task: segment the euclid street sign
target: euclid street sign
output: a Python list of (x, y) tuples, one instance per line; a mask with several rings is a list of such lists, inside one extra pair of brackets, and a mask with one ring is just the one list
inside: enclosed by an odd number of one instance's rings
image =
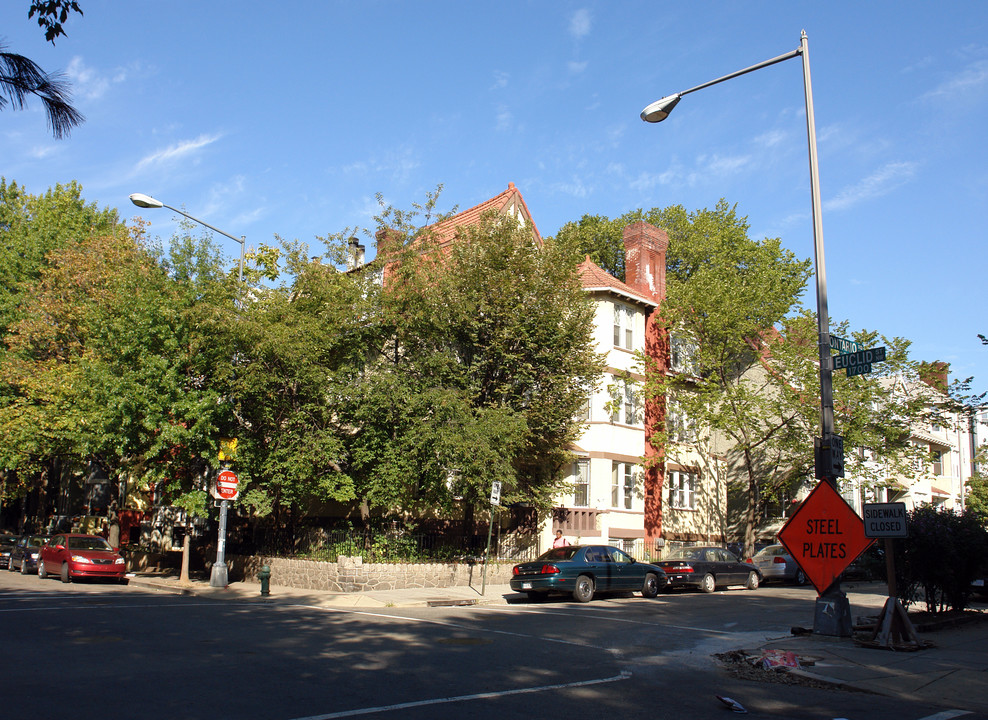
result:
[(824, 593), (840, 575), (872, 542), (865, 534), (863, 521), (829, 482), (821, 480), (778, 534), (779, 539), (799, 565), (820, 594)]
[(871, 372), (871, 363), (886, 361), (886, 348), (884, 346), (833, 356), (833, 370), (846, 369), (848, 377)]

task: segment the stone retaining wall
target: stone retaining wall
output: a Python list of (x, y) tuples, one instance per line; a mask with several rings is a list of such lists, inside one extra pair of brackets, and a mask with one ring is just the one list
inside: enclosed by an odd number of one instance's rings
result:
[[(439, 588), (461, 586), (475, 586), (483, 583), (483, 563), (364, 563), (362, 557), (341, 557), (335, 562), (318, 561), (258, 556), (226, 556), (229, 580), (257, 580), (257, 573), (262, 565), (268, 565), (272, 571), (270, 581), (273, 586), (340, 592), (355, 592), (417, 588)], [(487, 569), (487, 584), (508, 584), (513, 564), (492, 564)]]

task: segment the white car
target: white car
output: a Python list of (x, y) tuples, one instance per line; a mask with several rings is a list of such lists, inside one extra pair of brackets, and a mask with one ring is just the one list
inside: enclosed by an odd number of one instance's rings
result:
[(761, 572), (765, 580), (775, 580), (790, 581), (802, 586), (808, 579), (804, 572), (782, 544), (766, 546), (747, 561), (755, 565)]

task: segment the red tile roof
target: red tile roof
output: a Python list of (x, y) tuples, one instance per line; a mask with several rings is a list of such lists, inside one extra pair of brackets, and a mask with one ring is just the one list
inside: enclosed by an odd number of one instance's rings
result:
[(633, 301), (652, 307), (656, 307), (657, 303), (616, 278), (591, 261), (588, 254), (585, 260), (578, 266), (583, 288), (588, 291), (611, 292), (625, 297)]
[(509, 182), (508, 188), (496, 196), (451, 217), (432, 226), (433, 237), (437, 240), (441, 248), (447, 246), (455, 239), (457, 228), (478, 225), (483, 214), (492, 210), (502, 213), (514, 215), (518, 214), (522, 216), (525, 226), (531, 228), (536, 241), (541, 243), (541, 238), (525, 202), (520, 192), (516, 187), (513, 182)]

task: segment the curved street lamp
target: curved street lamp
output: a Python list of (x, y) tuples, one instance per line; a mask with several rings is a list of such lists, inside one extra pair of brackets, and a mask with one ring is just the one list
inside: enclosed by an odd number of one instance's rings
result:
[[(787, 53), (677, 93), (666, 96), (646, 106), (640, 114), (643, 121), (657, 123), (666, 119), (684, 95), (796, 57), (801, 57), (802, 61), (808, 140), (816, 283), (819, 352), (821, 449), (828, 461), (834, 444), (833, 392), (826, 276), (822, 224), (817, 147), (807, 37), (805, 30), (801, 34), (800, 47)], [(838, 602), (832, 612), (840, 617), (835, 620), (840, 627), (845, 621), (850, 635), (850, 612), (845, 595), (842, 603)], [(829, 462), (817, 462), (817, 475), (837, 489), (836, 476)], [(835, 584), (836, 594), (841, 595), (839, 581)], [(842, 439), (837, 444), (842, 447)]]
[[(129, 197), (132, 203), (138, 207), (146, 209), (154, 209), (167, 208), (240, 244), (239, 281), (241, 287), (243, 282), (243, 271), (245, 252), (245, 235), (238, 238), (215, 227), (175, 207), (166, 204), (143, 193), (133, 193)], [(220, 505), (220, 516), (218, 533), (217, 558), (211, 569), (210, 586), (215, 587), (226, 587), (228, 583), (228, 568), (225, 562), (225, 541), (229, 504), (229, 500), (223, 499)], [(238, 308), (240, 303), (238, 297)]]

